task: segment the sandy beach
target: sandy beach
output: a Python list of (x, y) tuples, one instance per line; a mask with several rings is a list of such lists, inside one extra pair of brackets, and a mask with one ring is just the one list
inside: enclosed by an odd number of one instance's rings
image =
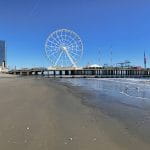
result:
[[(85, 96), (70, 86), (66, 86), (58, 82), (53, 79), (31, 78), (13, 78), (0, 78), (0, 149), (3, 150), (135, 150), (150, 150), (150, 143), (137, 133), (132, 134), (133, 126), (130, 128), (125, 126), (124, 122), (117, 119), (101, 110), (86, 104), (84, 104), (85, 99), (91, 99), (93, 96)], [(120, 109), (124, 109), (124, 107), (120, 107)]]

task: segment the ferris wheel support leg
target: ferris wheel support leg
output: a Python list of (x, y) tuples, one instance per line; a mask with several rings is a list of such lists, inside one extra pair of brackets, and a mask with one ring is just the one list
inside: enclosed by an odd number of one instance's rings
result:
[(72, 57), (70, 55), (68, 51), (69, 50), (65, 50), (66, 53), (73, 66), (73, 67), (77, 67), (75, 62), (74, 62)]
[(59, 56), (57, 60), (56, 61), (54, 66), (56, 66), (62, 55), (63, 51), (62, 51)]

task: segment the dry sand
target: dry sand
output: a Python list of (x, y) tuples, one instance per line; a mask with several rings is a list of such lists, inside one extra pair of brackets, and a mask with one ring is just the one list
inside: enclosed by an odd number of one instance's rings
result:
[(54, 81), (48, 79), (20, 78), (0, 78), (0, 150), (150, 150), (150, 145), (143, 140), (133, 135), (126, 129), (124, 125), (111, 117), (106, 115), (100, 111), (92, 107), (87, 106), (82, 103), (82, 97), (73, 93), (71, 89), (63, 85), (59, 85)]

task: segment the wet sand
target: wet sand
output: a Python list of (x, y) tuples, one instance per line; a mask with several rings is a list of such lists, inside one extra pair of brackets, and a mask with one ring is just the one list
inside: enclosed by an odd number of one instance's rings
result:
[(116, 119), (113, 116), (109, 115), (100, 109), (95, 108), (91, 105), (84, 104), (85, 99), (91, 99), (92, 101), (92, 96), (84, 96), (84, 94), (75, 91), (75, 88), (71, 88), (71, 86), (60, 85), (59, 83), (53, 80), (48, 79), (20, 78), (1, 78), (0, 81), (0, 149), (5, 150), (74, 150), (134, 150), (132, 149), (141, 150), (150, 150), (150, 145), (145, 139), (135, 134), (137, 133), (132, 134), (131, 130), (128, 129), (123, 122)]

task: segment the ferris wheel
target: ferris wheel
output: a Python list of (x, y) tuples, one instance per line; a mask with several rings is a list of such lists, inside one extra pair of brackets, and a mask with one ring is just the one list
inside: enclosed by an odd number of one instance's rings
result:
[(46, 41), (45, 46), (45, 50), (47, 58), (50, 60), (52, 66), (57, 67), (77, 67), (77, 64), (81, 57), (83, 52), (83, 44), (81, 38), (74, 32), (70, 30), (65, 29), (62, 29), (55, 31), (49, 35), (49, 36)]

